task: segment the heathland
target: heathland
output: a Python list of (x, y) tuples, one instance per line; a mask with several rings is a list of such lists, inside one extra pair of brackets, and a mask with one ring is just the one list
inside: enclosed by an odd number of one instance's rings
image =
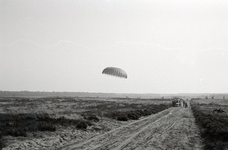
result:
[(174, 97), (170, 98), (156, 98), (102, 97), (62, 97), (58, 96), (44, 97), (0, 97), (0, 145), (3, 150), (24, 149), (95, 149), (190, 149), (226, 149), (228, 144), (227, 113), (228, 109), (226, 99), (203, 99), (197, 98), (187, 99)]

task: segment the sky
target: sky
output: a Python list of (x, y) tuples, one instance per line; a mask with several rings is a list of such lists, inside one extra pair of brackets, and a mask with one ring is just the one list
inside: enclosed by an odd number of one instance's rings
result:
[[(87, 92), (130, 93), (228, 93), (228, 1), (224, 0), (126, 0), (14, 0), (0, 0), (0, 90), (19, 91), (25, 90), (32, 91), (54, 91)], [(103, 69), (107, 67), (116, 67), (121, 68), (126, 71), (128, 77), (127, 79), (110, 76), (102, 74)]]

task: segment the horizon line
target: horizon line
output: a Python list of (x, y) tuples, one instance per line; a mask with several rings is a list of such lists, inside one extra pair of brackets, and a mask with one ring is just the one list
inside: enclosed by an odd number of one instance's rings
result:
[(147, 93), (149, 92), (143, 93), (144, 92), (137, 93), (127, 92), (123, 93), (117, 92), (96, 92), (80, 91), (36, 91), (22, 90), (18, 91), (10, 90), (0, 90), (0, 92), (39, 92), (54, 93), (61, 93), (59, 92), (64, 93), (95, 93), (110, 94), (228, 94), (228, 91), (227, 93), (225, 92), (198, 92), (200, 93), (196, 92), (169, 92), (153, 93)]

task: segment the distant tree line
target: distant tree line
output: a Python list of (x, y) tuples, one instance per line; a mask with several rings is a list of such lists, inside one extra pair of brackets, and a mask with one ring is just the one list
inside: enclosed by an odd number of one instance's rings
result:
[(109, 93), (104, 93), (96, 92), (98, 93), (82, 92), (54, 92), (36, 91), (0, 91), (0, 97), (17, 97), (38, 96), (51, 97), (55, 96), (66, 97), (97, 97), (95, 98), (102, 97), (123, 97), (134, 98), (138, 97), (143, 98), (156, 98), (160, 97), (160, 94), (137, 94), (131, 93), (127, 94)]

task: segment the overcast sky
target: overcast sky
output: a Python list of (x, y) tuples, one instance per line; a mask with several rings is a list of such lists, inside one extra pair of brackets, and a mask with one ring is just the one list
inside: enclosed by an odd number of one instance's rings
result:
[[(211, 92), (218, 93), (228, 92), (228, 1), (224, 0), (123, 0), (11, 0), (0, 0), (0, 90), (13, 90), (46, 91), (99, 92), (126, 93), (192, 93)], [(111, 66), (121, 68), (127, 72), (128, 78), (124, 79), (101, 74), (103, 69)]]

